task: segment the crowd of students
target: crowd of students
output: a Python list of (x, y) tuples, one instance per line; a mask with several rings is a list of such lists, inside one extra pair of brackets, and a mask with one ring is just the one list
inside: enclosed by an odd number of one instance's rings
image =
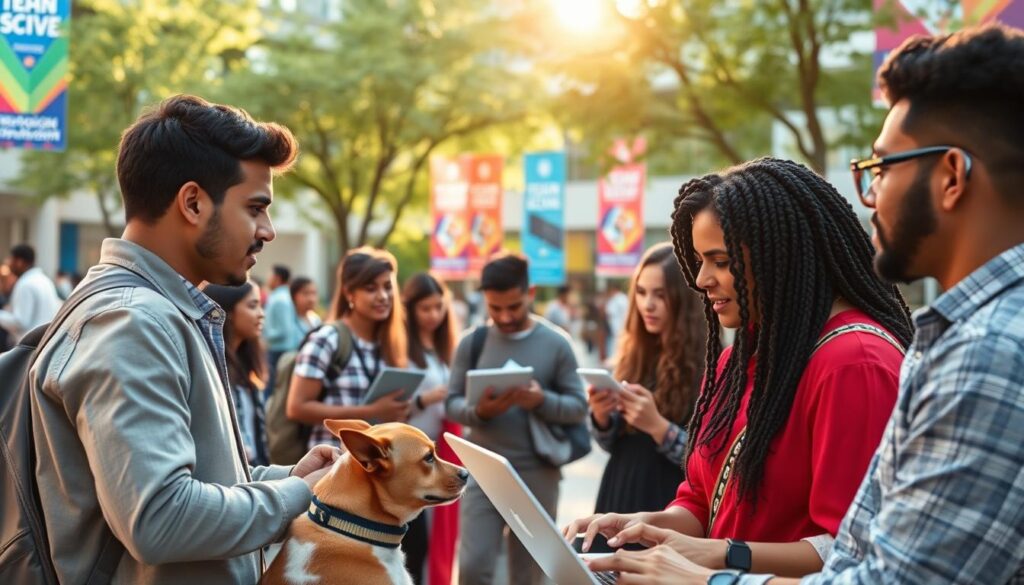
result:
[[(142, 118), (123, 135), (118, 169), (129, 227), (123, 239), (105, 241), (101, 266), (86, 281), (102, 279), (122, 266), (153, 283), (130, 294), (101, 294), (81, 306), (76, 326), (41, 351), (33, 400), (43, 510), (77, 510), (73, 520), (63, 514), (46, 515), (58, 574), (71, 583), (87, 571), (109, 536), (124, 544), (127, 555), (116, 568), (118, 582), (173, 582), (184, 577), (254, 583), (260, 567), (256, 552), (309, 504), (309, 489), (338, 455), (323, 419), (410, 422), (439, 442), (443, 431), (455, 431), (509, 459), (538, 501), (554, 517), (562, 466), (581, 453), (554, 454), (551, 429), (585, 429), (609, 455), (593, 514), (568, 524), (564, 535), (590, 548), (599, 534), (618, 552), (590, 562), (594, 570), (617, 570), (621, 583), (1018, 583), (1024, 580), (1024, 33), (991, 25), (944, 37), (919, 38), (894, 51), (880, 72), (881, 87), (893, 104), (871, 157), (851, 164), (864, 206), (874, 209), (872, 239), (832, 184), (797, 162), (764, 158), (685, 182), (674, 205), (670, 241), (647, 249), (630, 280), (624, 321), (611, 361), (620, 388), (583, 387), (571, 343), (559, 326), (533, 314), (526, 259), (504, 253), (483, 266), (480, 289), (490, 322), (459, 338), (450, 294), (442, 280), (415, 273), (399, 289), (397, 263), (389, 251), (360, 247), (347, 253), (339, 265), (324, 323), (309, 314), (317, 293), (309, 281), (270, 292), (266, 319), (277, 318), (274, 295), (288, 295), (295, 310), (287, 340), (274, 338), (266, 355), (260, 341), (264, 319), (259, 287), (245, 279), (251, 258), (274, 236), (267, 209), (273, 169), (285, 169), (295, 159), (294, 143), (285, 129), (189, 97), (176, 97)], [(455, 557), (461, 584), (482, 585), (493, 581), (504, 521), (472, 479), (459, 508), (441, 508), (414, 523), (402, 544), (415, 582), (450, 583)], [(309, 430), (301, 438), (308, 453), (294, 467), (271, 466), (263, 398), (281, 402), (284, 414)], [(466, 372), (512, 364), (533, 367), (532, 382), (468, 400)], [(399, 391), (365, 403), (369, 386), (384, 367), (413, 368), (426, 372), (408, 400)], [(947, 292), (913, 318), (895, 283), (933, 275)], [(542, 577), (534, 561), (513, 537), (509, 543), (510, 581), (535, 584)], [(180, 176), (193, 176), (193, 159), (204, 161), (206, 173), (184, 182), (169, 168), (148, 168), (154, 159), (180, 162)], [(271, 368), (282, 367), (289, 351), (294, 366), (284, 385), (274, 384)], [(176, 118), (211, 135), (179, 137)], [(723, 348), (722, 328), (735, 331), (735, 342)], [(233, 408), (220, 403), (219, 385), (232, 397)], [(244, 461), (231, 452), (233, 438), (241, 442)], [(217, 132), (246, 136), (233, 142)]]

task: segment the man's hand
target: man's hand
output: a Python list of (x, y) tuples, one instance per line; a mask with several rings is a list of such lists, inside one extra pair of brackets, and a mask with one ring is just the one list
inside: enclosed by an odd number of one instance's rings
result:
[(515, 392), (515, 404), (528, 411), (532, 411), (538, 407), (544, 402), (545, 398), (544, 392), (536, 380), (531, 380), (530, 386), (518, 388), (510, 392)]
[(478, 417), (484, 420), (489, 420), (503, 414), (514, 405), (517, 397), (515, 390), (510, 390), (500, 394), (496, 394), (494, 388), (487, 388), (476, 406), (475, 412)]
[(713, 571), (697, 565), (687, 559), (668, 546), (660, 545), (643, 551), (631, 551), (619, 550), (613, 555), (595, 558), (587, 561), (589, 568), (595, 572), (614, 571), (619, 573), (617, 583), (624, 585), (704, 585)]
[(330, 445), (320, 444), (311, 449), (292, 469), (290, 475), (302, 478), (312, 490), (318, 481), (328, 473), (336, 460), (341, 456), (342, 451)]

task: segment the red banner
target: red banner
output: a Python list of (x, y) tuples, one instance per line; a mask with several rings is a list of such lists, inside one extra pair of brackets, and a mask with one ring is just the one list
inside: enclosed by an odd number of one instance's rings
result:
[(644, 237), (643, 202), (646, 174), (645, 164), (640, 163), (620, 164), (598, 182), (599, 210), (597, 232), (597, 258), (596, 271), (598, 275), (612, 277), (629, 277), (638, 264), (643, 252)]
[(433, 223), (430, 246), (431, 250), (431, 269), (444, 278), (453, 279), (461, 279), (467, 277), (469, 270), (470, 217), (469, 200), (468, 161), (465, 157), (455, 158), (438, 156), (430, 158), (431, 212)]
[(497, 155), (466, 155), (463, 159), (468, 161), (469, 175), (468, 199), (471, 212), (470, 227), (470, 245), (469, 272), (477, 276), (490, 256), (501, 249), (503, 238), (502, 215), (502, 181), (503, 159)]

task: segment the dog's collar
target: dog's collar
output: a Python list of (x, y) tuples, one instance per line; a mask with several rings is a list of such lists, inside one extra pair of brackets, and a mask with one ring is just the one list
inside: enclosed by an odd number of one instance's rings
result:
[(337, 508), (325, 504), (313, 496), (307, 515), (316, 524), (335, 532), (366, 543), (391, 549), (398, 548), (409, 527), (408, 524), (399, 526), (381, 523), (355, 515)]

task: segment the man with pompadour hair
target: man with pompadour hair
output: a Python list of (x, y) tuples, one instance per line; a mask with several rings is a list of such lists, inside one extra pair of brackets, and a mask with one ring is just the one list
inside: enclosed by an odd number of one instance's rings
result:
[(29, 375), (38, 492), (56, 576), (61, 583), (81, 583), (100, 572), (116, 584), (257, 583), (263, 570), (262, 548), (281, 538), (292, 520), (308, 508), (313, 484), (324, 475), (337, 454), (333, 448), (316, 448), (294, 467), (248, 467), (231, 400), (225, 358), (224, 311), (197, 288), (203, 281), (224, 285), (243, 284), (263, 245), (276, 237), (268, 211), (273, 199), (273, 175), (287, 170), (297, 155), (297, 143), (286, 127), (256, 121), (240, 109), (210, 103), (196, 96), (178, 95), (145, 112), (123, 134), (116, 161), (127, 223), (122, 237), (103, 240), (99, 264), (91, 269), (79, 287), (92, 295), (71, 295), (71, 312), (41, 349)]

